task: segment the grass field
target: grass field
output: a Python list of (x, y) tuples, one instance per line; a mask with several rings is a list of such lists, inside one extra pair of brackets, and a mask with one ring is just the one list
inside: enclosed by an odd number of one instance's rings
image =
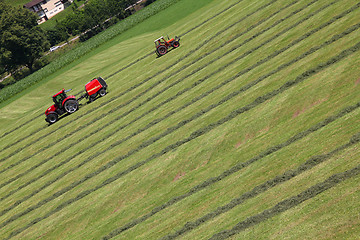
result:
[[(0, 147), (0, 238), (5, 239), (270, 239), (357, 239), (360, 234), (360, 175), (360, 129), (359, 122), (360, 54), (360, 3), (353, 0), (326, 1), (322, 0), (287, 1), (283, 0), (251, 1), (247, 0), (180, 1), (107, 42), (52, 74), (14, 99), (3, 103), (0, 112), (1, 140)], [(80, 94), (88, 81), (97, 76), (104, 76), (109, 86), (109, 94), (89, 104), (83, 101), (78, 111), (48, 127), (43, 112), (52, 104), (50, 96), (64, 88)], [(158, 59), (154, 52), (153, 40), (165, 34), (181, 37), (181, 46)]]
[(10, 4), (14, 6), (22, 6), (27, 3), (32, 1), (26, 0), (4, 0), (5, 3)]

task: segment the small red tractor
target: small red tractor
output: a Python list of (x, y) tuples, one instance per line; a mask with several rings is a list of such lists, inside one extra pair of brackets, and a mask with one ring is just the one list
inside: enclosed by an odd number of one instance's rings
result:
[(45, 119), (49, 124), (53, 124), (57, 121), (59, 117), (65, 113), (69, 113), (69, 114), (73, 113), (79, 109), (79, 101), (84, 98), (89, 98), (89, 102), (91, 102), (98, 96), (102, 96), (106, 95), (107, 85), (105, 81), (100, 77), (98, 77), (89, 82), (85, 86), (85, 90), (87, 92), (77, 99), (74, 95), (67, 96), (67, 92), (71, 91), (64, 89), (52, 96), (54, 104), (45, 111), (46, 119)]
[(167, 53), (169, 48), (171, 47), (176, 48), (180, 46), (180, 42), (179, 44), (180, 38), (176, 36), (174, 37), (176, 38), (169, 39), (169, 37), (168, 36), (168, 41), (165, 40), (163, 36), (154, 41), (156, 49), (155, 53), (156, 52), (158, 56), (162, 56), (166, 54)]

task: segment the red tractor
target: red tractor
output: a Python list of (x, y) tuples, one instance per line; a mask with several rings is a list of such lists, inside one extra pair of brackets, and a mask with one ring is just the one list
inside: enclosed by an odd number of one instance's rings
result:
[(165, 55), (170, 47), (176, 48), (180, 46), (180, 42), (179, 44), (180, 38), (176, 36), (174, 37), (176, 38), (169, 39), (169, 37), (168, 36), (168, 41), (165, 40), (163, 36), (154, 41), (156, 49), (156, 51), (155, 51), (159, 57), (160, 56)]
[(77, 99), (74, 95), (68, 96), (65, 94), (71, 90), (64, 90), (64, 89), (53, 96), (53, 100), (54, 104), (45, 111), (46, 119), (45, 119), (48, 123), (53, 124), (58, 120), (59, 116), (65, 113), (69, 113), (70, 114), (78, 110), (79, 106), (79, 101), (84, 98), (89, 98), (89, 102), (91, 102), (98, 96), (102, 96), (106, 95), (107, 91), (107, 85), (105, 81), (100, 77), (98, 77), (89, 82), (85, 85), (85, 89), (86, 93)]
[(45, 120), (49, 123), (51, 124), (56, 122), (57, 121), (59, 116), (65, 113), (65, 112), (72, 113), (78, 110), (79, 106), (79, 105), (78, 101), (74, 95), (68, 96), (67, 97), (66, 92), (68, 92), (72, 89), (68, 90), (64, 90), (64, 89), (52, 96), (54, 104), (45, 111), (46, 118)]

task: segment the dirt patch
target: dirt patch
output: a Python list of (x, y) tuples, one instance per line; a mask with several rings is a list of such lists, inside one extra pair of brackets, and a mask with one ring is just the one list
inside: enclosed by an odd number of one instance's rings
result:
[(238, 142), (235, 146), (236, 149), (240, 147), (240, 146), (244, 144), (249, 140), (257, 136), (265, 133), (269, 131), (270, 129), (270, 127), (268, 126), (258, 131), (254, 134), (249, 134), (249, 133), (245, 135), (244, 139)]
[(186, 173), (185, 172), (181, 172), (177, 174), (173, 180), (173, 182), (177, 181), (178, 180), (184, 176), (185, 176)]
[(355, 85), (358, 86), (356, 85), (360, 85), (360, 77), (359, 79), (355, 81)]
[(246, 142), (254, 137), (254, 134), (246, 134), (243, 140), (239, 141), (235, 146), (237, 148), (238, 148), (242, 145), (246, 143)]
[(119, 205), (113, 210), (112, 214), (116, 213), (117, 212), (124, 206), (123, 201), (119, 201), (117, 205)]
[(293, 115), (292, 117), (295, 118), (302, 114), (308, 110), (314, 107), (315, 106), (320, 104), (328, 100), (328, 97), (325, 98), (317, 100), (309, 105), (310, 106), (307, 106), (301, 109), (296, 110)]

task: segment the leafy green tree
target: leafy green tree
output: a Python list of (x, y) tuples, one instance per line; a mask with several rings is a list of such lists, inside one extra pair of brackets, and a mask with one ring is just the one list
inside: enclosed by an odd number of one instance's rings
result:
[(51, 46), (55, 45), (63, 41), (67, 41), (69, 37), (69, 35), (66, 30), (66, 27), (61, 23), (57, 21), (56, 22), (56, 26), (54, 29), (46, 30), (46, 34)]
[(38, 26), (37, 21), (38, 18), (36, 14), (29, 11), (29, 10), (19, 7), (13, 7), (4, 3), (0, 0), (0, 63), (8, 72), (12, 72), (20, 66), (24, 65), (28, 67), (32, 73), (33, 69), (33, 65), (36, 59), (42, 56), (43, 52), (48, 49), (50, 45), (43, 30)]

